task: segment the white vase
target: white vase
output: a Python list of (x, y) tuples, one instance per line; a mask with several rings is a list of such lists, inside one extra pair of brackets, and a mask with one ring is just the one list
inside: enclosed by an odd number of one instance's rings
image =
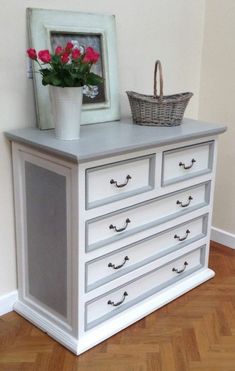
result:
[(83, 87), (56, 87), (49, 85), (52, 113), (55, 126), (55, 134), (58, 139), (69, 140), (79, 139), (81, 118), (81, 112), (83, 91)]

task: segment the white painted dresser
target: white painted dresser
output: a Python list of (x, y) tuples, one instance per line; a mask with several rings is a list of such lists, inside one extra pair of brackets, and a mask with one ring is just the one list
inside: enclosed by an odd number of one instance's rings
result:
[(19, 298), (15, 305), (15, 310), (41, 328), (76, 354), (81, 353), (193, 288), (214, 276), (214, 272), (208, 268), (209, 246), (218, 135), (227, 129), (223, 126), (185, 119), (181, 126), (170, 128), (159, 128), (136, 126), (126, 119), (120, 122), (83, 126), (80, 141), (62, 141), (55, 139), (53, 131), (40, 131), (36, 129), (20, 129), (5, 133), (12, 142), (15, 198)]

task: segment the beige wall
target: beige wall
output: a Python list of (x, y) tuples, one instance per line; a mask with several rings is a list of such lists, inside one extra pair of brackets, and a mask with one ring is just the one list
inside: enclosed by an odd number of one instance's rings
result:
[(101, 0), (97, 1), (59, 0), (55, 1), (51, 0), (1, 0), (0, 21), (1, 46), (0, 61), (0, 87), (1, 91), (0, 108), (1, 115), (0, 138), (0, 175), (1, 179), (0, 206), (0, 295), (16, 289), (15, 247), (14, 234), (12, 183), (10, 156), (10, 147), (2, 134), (4, 130), (35, 125), (35, 114), (33, 106), (33, 96), (32, 81), (26, 79), (26, 64), (25, 51), (27, 46), (26, 39), (26, 28), (25, 11), (26, 7), (52, 8), (115, 14), (117, 23), (120, 85), (120, 95), (123, 115), (130, 111), (124, 90), (131, 89), (151, 94), (152, 86), (153, 64), (156, 58), (160, 58), (164, 64), (165, 80), (165, 93), (190, 90), (195, 93), (188, 110), (188, 116), (197, 117), (199, 98), (200, 70), (203, 32), (204, 0), (150, 0), (143, 2), (143, 0)]
[(235, 234), (235, 43), (235, 0), (206, 0), (204, 40), (202, 59), (201, 84), (200, 94), (199, 117), (206, 120), (225, 123), (228, 127), (228, 132), (220, 137), (219, 142), (219, 152), (218, 159), (217, 178), (215, 194), (214, 213), (213, 226)]

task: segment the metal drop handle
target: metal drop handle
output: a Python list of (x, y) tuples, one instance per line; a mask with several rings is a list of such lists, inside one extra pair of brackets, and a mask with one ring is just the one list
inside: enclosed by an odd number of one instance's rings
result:
[(188, 197), (188, 202), (184, 204), (184, 203), (178, 200), (177, 200), (176, 204), (182, 206), (180, 207), (185, 207), (189, 206), (191, 202), (193, 199), (193, 197), (191, 196)]
[(172, 271), (177, 273), (178, 274), (183, 273), (185, 270), (188, 264), (188, 263), (186, 260), (184, 263), (184, 268), (180, 269), (181, 270), (174, 268), (173, 267)]
[(183, 237), (178, 236), (176, 233), (174, 236), (174, 238), (180, 240), (178, 241), (182, 241), (186, 240), (190, 232), (189, 228), (188, 230), (187, 228), (185, 236)]
[(191, 169), (196, 161), (194, 158), (191, 160), (191, 164), (187, 166), (186, 167), (185, 163), (179, 162), (179, 166), (184, 168), (186, 170)]
[(114, 303), (114, 302), (110, 300), (106, 303), (109, 305), (115, 306), (115, 307), (120, 305), (125, 301), (126, 297), (127, 295), (128, 297), (128, 293), (126, 291), (123, 293), (123, 297), (122, 300), (116, 303)]
[(127, 229), (129, 223), (131, 223), (131, 221), (128, 217), (125, 222), (125, 226), (121, 228), (118, 228), (112, 224), (109, 226), (109, 229), (113, 229), (117, 232), (121, 232), (125, 230), (126, 230), (126, 227)]
[(128, 174), (126, 177), (126, 182), (119, 184), (113, 179), (110, 180), (110, 184), (116, 184), (114, 185), (118, 188), (121, 188), (127, 185), (129, 181), (131, 178), (130, 174), (129, 176)]
[(129, 259), (129, 257), (127, 256), (125, 256), (124, 261), (123, 263), (117, 266), (114, 266), (116, 265), (111, 263), (111, 261), (108, 265), (108, 267), (110, 267), (116, 270), (117, 269), (119, 269), (124, 266)]

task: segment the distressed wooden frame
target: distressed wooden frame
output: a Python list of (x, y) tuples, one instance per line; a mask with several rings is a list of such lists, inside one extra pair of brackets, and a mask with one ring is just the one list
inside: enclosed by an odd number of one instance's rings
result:
[[(105, 101), (100, 103), (85, 104), (82, 108), (82, 124), (91, 124), (95, 123), (119, 120), (120, 114), (118, 92), (117, 58), (116, 41), (115, 17), (111, 15), (93, 14), (69, 11), (39, 9), (27, 8), (27, 14), (29, 41), (30, 46), (38, 50), (47, 49), (51, 50), (51, 45), (50, 36), (52, 32), (83, 34), (97, 34), (101, 36), (104, 76), (106, 82)], [(39, 73), (33, 73), (37, 120), (37, 124), (40, 129), (51, 129), (54, 127), (52, 117), (48, 86), (43, 86), (41, 82), (41, 76)], [(37, 67), (34, 63), (32, 71), (36, 72)]]

